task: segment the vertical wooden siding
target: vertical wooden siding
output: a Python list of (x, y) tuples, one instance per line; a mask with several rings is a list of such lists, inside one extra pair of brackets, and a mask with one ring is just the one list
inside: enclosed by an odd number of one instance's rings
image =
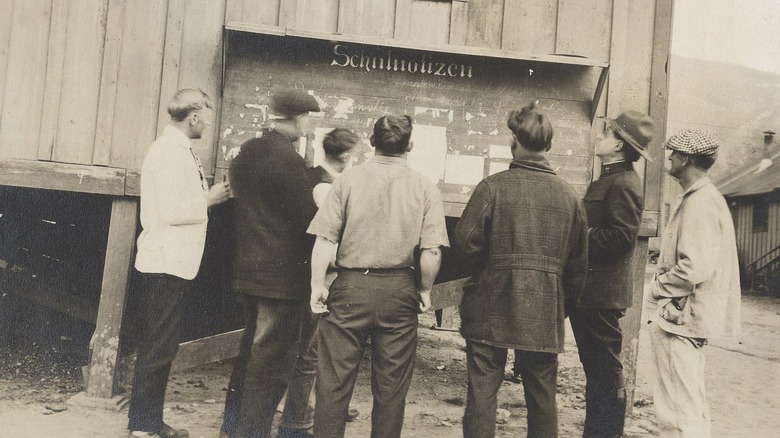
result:
[(52, 144), (41, 144), (41, 149), (45, 146), (51, 148), (50, 160), (73, 163), (90, 163), (93, 155), (96, 126), (103, 51), (106, 30), (105, 26), (108, 9), (108, 0), (95, 1), (91, 0), (66, 1), (69, 5), (67, 16), (67, 28), (65, 34), (55, 36), (61, 38), (65, 36), (64, 62), (62, 66), (62, 79), (59, 99), (51, 99), (47, 88), (47, 102), (60, 102), (56, 114), (56, 135)]
[[(150, 0), (122, 2), (83, 0), (14, 0), (1, 3), (0, 9), (0, 98), (0, 157), (38, 159), (139, 169), (146, 150), (166, 119), (164, 108), (173, 90), (185, 86), (204, 88), (213, 98), (218, 98), (221, 67), (221, 25), (226, 20), (291, 27), (306, 30), (406, 39), (432, 45), (457, 44), (492, 47), (526, 53), (566, 53), (610, 61), (613, 66), (609, 89), (610, 115), (629, 108), (646, 109), (649, 90), (649, 63), (652, 44), (653, 3), (636, 0), (597, 0), (585, 3), (572, 0), (491, 0), (442, 2), (421, 0), (222, 0), (218, 1)], [(200, 142), (198, 148), (208, 169), (212, 168), (210, 142)]]
[(0, 157), (11, 158), (37, 159), (43, 109), (47, 55), (48, 49), (52, 0), (14, 0), (12, 6), (7, 54), (2, 110), (0, 114)]
[[(14, 0), (0, 2), (0, 157), (101, 165), (139, 169), (147, 148), (167, 121), (166, 104), (177, 88), (198, 87), (210, 94), (218, 104), (221, 79), (221, 47), (222, 28), (225, 18), (225, 2), (204, 0), (148, 0), (129, 2), (101, 0)], [(207, 169), (211, 169), (215, 151), (211, 141), (203, 141), (196, 145)]]
[[(578, 55), (604, 61), (609, 59), (613, 7), (621, 9), (637, 8), (638, 3), (644, 3), (651, 12), (655, 2), (635, 2), (604, 0), (590, 0), (586, 2), (578, 0), (454, 0), (450, 1), (409, 0), (227, 0), (226, 20), (312, 31), (335, 32), (351, 35), (415, 41), (427, 45), (462, 45), (510, 50), (525, 53)], [(647, 20), (647, 16), (639, 11), (638, 20)]]
[(508, 50), (516, 50), (531, 53), (540, 53), (544, 54), (555, 53), (558, 9), (558, 0), (529, 2), (525, 0), (506, 0), (505, 4), (502, 41), (502, 48)]
[(733, 214), (734, 219), (738, 252), (741, 263), (745, 266), (753, 262), (779, 245), (780, 245), (780, 203), (775, 202), (770, 205), (767, 231), (754, 233), (752, 229), (753, 219), (753, 204), (750, 202), (740, 201), (737, 205), (732, 207)]

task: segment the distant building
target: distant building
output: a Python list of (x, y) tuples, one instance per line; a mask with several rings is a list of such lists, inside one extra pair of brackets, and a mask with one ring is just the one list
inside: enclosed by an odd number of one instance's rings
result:
[[(775, 151), (764, 158), (755, 161), (741, 168), (730, 176), (716, 183), (718, 188), (727, 200), (734, 220), (738, 248), (744, 284), (749, 287), (780, 293), (780, 151)], [(766, 151), (773, 143), (774, 132), (765, 131), (765, 142)]]

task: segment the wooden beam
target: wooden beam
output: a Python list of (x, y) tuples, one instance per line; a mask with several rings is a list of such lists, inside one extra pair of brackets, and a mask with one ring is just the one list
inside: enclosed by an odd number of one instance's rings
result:
[(113, 200), (100, 301), (95, 331), (90, 343), (91, 353), (89, 376), (86, 395), (93, 397), (110, 398), (113, 394), (115, 369), (117, 362), (119, 347), (119, 338), (126, 300), (137, 226), (138, 200), (123, 197)]
[(432, 289), (431, 296), (432, 309), (435, 310), (447, 307), (459, 305), (463, 294), (463, 287), (471, 281), (471, 277), (435, 284)]
[[(201, 365), (230, 359), (235, 357), (239, 354), (240, 342), (245, 329), (236, 330), (190, 341), (180, 343), (177, 355), (171, 365), (171, 373), (177, 372)], [(133, 354), (118, 359), (115, 371), (115, 380), (118, 385), (130, 385), (132, 381), (137, 354)], [(90, 366), (85, 366), (82, 370), (85, 380), (89, 378)], [(88, 379), (85, 384), (89, 386)]]
[(140, 196), (140, 179), (141, 175), (140, 171), (134, 170), (128, 170), (126, 173), (125, 185), (125, 189), (124, 193), (128, 196)]
[(243, 335), (244, 329), (240, 329), (229, 332), (222, 333), (207, 337), (186, 342), (180, 344), (178, 353), (171, 366), (171, 372), (180, 371), (200, 365), (229, 359), (237, 356), (239, 352), (240, 342)]
[(635, 390), (638, 352), (639, 348), (639, 335), (641, 328), (641, 318), (645, 273), (647, 264), (648, 244), (648, 238), (639, 237), (632, 258), (632, 264), (634, 273), (633, 296), (632, 306), (626, 310), (626, 316), (620, 320), (621, 329), (624, 334), (622, 347), (621, 358), (623, 364), (626, 389), (626, 398), (627, 402), (626, 419), (630, 422)]
[(664, 162), (663, 143), (666, 138), (668, 105), (669, 76), (668, 65), (671, 53), (671, 37), (673, 6), (673, 0), (656, 0), (656, 7), (650, 85), (651, 92), (649, 107), (649, 114), (656, 123), (656, 131), (653, 140), (648, 147), (650, 153), (655, 159), (653, 163), (648, 162), (646, 166), (645, 181), (645, 208), (652, 210), (661, 210), (661, 196)]
[(56, 286), (24, 272), (17, 272), (5, 270), (0, 277), (0, 283), (13, 294), (26, 300), (51, 309), (90, 324), (95, 324), (97, 311), (97, 304), (82, 297), (60, 291)]
[(453, 53), (465, 55), (507, 59), (534, 61), (564, 65), (606, 68), (608, 63), (584, 57), (577, 57), (557, 55), (525, 53), (486, 47), (446, 45), (428, 45), (408, 40), (404, 41), (390, 38), (384, 38), (309, 31), (298, 29), (289, 29), (272, 26), (254, 25), (247, 23), (228, 22), (225, 26), (226, 30), (272, 35), (287, 36), (353, 43), (375, 45), (389, 47), (444, 53)]
[(592, 123), (598, 111), (599, 105), (601, 101), (601, 97), (609, 74), (609, 66), (601, 70), (591, 105), (590, 119)]
[(660, 215), (660, 211), (656, 210), (644, 210), (642, 214), (640, 229), (638, 235), (640, 237), (656, 237)]
[(70, 164), (40, 161), (8, 159), (10, 160), (0, 160), (0, 185), (59, 190), (75, 192), (116, 195), (125, 195), (125, 169), (84, 165)]

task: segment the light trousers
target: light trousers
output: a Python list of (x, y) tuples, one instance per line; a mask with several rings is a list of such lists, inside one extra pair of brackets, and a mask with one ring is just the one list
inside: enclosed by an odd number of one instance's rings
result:
[(650, 328), (654, 367), (654, 404), (661, 438), (709, 438), (711, 433), (711, 423), (709, 407), (705, 391), (704, 377), (705, 359), (702, 347), (697, 347), (687, 338), (666, 332), (653, 322)]

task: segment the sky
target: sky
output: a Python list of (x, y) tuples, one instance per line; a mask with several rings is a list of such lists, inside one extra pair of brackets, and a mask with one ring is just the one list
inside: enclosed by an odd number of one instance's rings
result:
[(675, 0), (672, 42), (672, 54), (706, 60), (725, 62), (742, 65), (759, 70), (780, 73), (780, 0)]

